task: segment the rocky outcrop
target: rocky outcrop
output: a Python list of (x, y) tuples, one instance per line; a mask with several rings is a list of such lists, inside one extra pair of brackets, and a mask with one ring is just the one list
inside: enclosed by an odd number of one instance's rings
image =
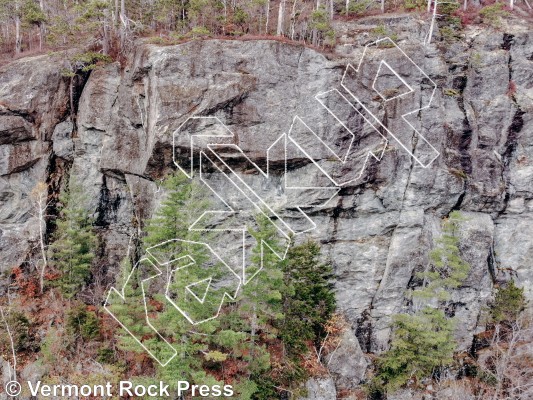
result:
[[(9, 270), (25, 261), (32, 251), (38, 228), (32, 214), (34, 210), (30, 193), (38, 182), (46, 182), (49, 178), (52, 149), (51, 139), (54, 129), (66, 116), (69, 104), (67, 82), (62, 76), (58, 63), (59, 59), (48, 55), (20, 60), (2, 68), (0, 75), (0, 263), (2, 271)], [(6, 287), (2, 285), (0, 293), (4, 293)]]
[[(324, 256), (334, 267), (337, 304), (352, 328), (331, 362), (331, 375), (342, 390), (363, 378), (366, 365), (363, 352), (378, 352), (388, 347), (390, 316), (407, 309), (405, 290), (417, 284), (416, 273), (425, 269), (434, 240), (441, 232), (441, 220), (453, 210), (462, 210), (461, 253), (472, 267), (467, 281), (452, 293), (452, 307), (446, 312), (458, 318), (457, 336), (464, 350), (471, 344), (472, 335), (482, 328), (480, 316), (495, 283), (513, 276), (532, 300), (533, 154), (533, 33), (520, 30), (506, 32), (473, 29), (465, 33), (465, 41), (424, 47), (421, 27), (404, 18), (408, 34), (399, 37), (399, 45), (438, 86), (430, 106), (416, 114), (413, 123), (441, 155), (428, 168), (421, 168), (405, 150), (391, 139), (381, 161), (370, 159), (361, 179), (347, 185), (326, 205), (313, 208), (311, 217), (318, 227), (308, 234), (322, 243)], [(69, 115), (68, 80), (62, 77), (53, 57), (44, 56), (16, 61), (0, 69), (0, 268), (3, 272), (33, 257), (32, 248), (37, 238), (37, 222), (32, 212), (31, 191), (39, 181), (57, 184), (58, 176), (67, 171), (84, 185), (102, 242), (99, 265), (108, 283), (113, 283), (121, 259), (162, 197), (158, 181), (172, 169), (172, 134), (190, 115), (215, 116), (236, 134), (235, 141), (251, 160), (264, 166), (267, 149), (288, 129), (297, 115), (340, 151), (347, 149), (346, 133), (335, 140), (338, 131), (328, 131), (328, 114), (317, 102), (314, 95), (339, 87), (345, 67), (361, 48), (357, 46), (332, 59), (306, 47), (267, 40), (253, 41), (206, 40), (165, 47), (141, 44), (125, 68), (116, 63), (93, 70), (80, 96), (74, 122)], [(261, 176), (252, 174), (243, 160), (235, 159), (235, 169), (258, 191), (289, 216), (295, 217), (295, 209), (279, 181), (285, 172), (283, 159), (277, 155), (270, 162), (277, 180), (266, 182)], [(322, 182), (319, 170), (297, 153), (287, 159), (287, 177), (309, 185)], [(404, 132), (407, 148), (415, 151), (420, 140), (402, 127), (401, 110), (406, 104), (397, 99), (379, 112), (389, 129)], [(332, 380), (308, 382), (312, 398), (334, 398)], [(318, 165), (329, 165), (324, 152), (314, 155)], [(358, 168), (348, 163), (338, 174), (350, 175)], [(347, 29), (345, 44), (362, 42), (361, 38), (352, 39)], [(392, 51), (384, 46), (376, 54)], [(384, 78), (390, 82), (395, 78), (390, 74)], [(374, 38), (368, 32), (366, 44)]]

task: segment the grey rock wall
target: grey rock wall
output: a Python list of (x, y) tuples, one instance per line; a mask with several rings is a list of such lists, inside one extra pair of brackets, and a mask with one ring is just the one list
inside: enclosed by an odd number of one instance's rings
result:
[[(438, 85), (431, 107), (417, 115), (416, 126), (441, 154), (428, 168), (420, 168), (408, 153), (391, 141), (381, 161), (369, 163), (361, 181), (347, 185), (325, 206), (314, 208), (310, 215), (318, 227), (307, 235), (322, 242), (324, 256), (334, 267), (338, 309), (349, 319), (354, 337), (348, 339), (330, 368), (338, 389), (348, 389), (354, 380), (362, 379), (366, 363), (362, 352), (379, 352), (387, 347), (391, 315), (406, 310), (405, 292), (415, 281), (415, 273), (427, 267), (428, 255), (441, 229), (441, 220), (453, 210), (462, 210), (466, 218), (461, 234), (461, 252), (472, 268), (466, 283), (452, 293), (453, 306), (449, 312), (459, 320), (456, 336), (465, 350), (470, 346), (473, 334), (482, 329), (481, 311), (490, 299), (493, 283), (513, 277), (523, 286), (529, 299), (533, 298), (533, 75), (533, 32), (520, 30), (504, 33), (486, 29), (467, 33), (463, 44), (421, 46), (421, 30), (407, 20), (406, 35), (400, 36), (399, 45)], [(332, 59), (302, 46), (269, 41), (241, 41), (207, 40), (166, 47), (139, 45), (134, 56), (123, 69), (117, 63), (93, 70), (80, 95), (75, 128), (68, 112), (68, 81), (59, 72), (58, 61), (53, 55), (18, 60), (0, 69), (0, 270), (5, 271), (33, 258), (38, 226), (32, 211), (31, 190), (41, 180), (57, 186), (66, 170), (85, 186), (102, 244), (100, 265), (111, 285), (120, 262), (161, 199), (160, 179), (172, 169), (172, 133), (192, 114), (217, 117), (237, 134), (236, 142), (253, 161), (264, 163), (267, 148), (290, 127), (296, 114), (342, 150), (347, 146), (345, 139), (333, 140), (338, 131), (328, 131), (328, 114), (317, 105), (314, 94), (338, 87), (344, 70), (358, 49)], [(244, 178), (289, 216), (296, 210), (278, 180), (284, 173), (282, 158), (277, 157), (272, 164), (278, 181), (267, 182), (259, 176), (247, 174), (246, 164), (235, 163)], [(295, 155), (288, 158), (289, 176), (296, 181), (320, 182), (316, 168)], [(380, 115), (392, 130), (400, 127), (401, 100)], [(358, 166), (348, 164), (339, 174), (352, 174)], [(308, 383), (322, 388), (332, 383), (326, 380)], [(352, 40), (347, 29), (346, 44), (363, 41), (360, 36)], [(319, 153), (317, 162), (327, 166), (327, 158)], [(416, 150), (415, 136), (408, 137), (410, 147)]]

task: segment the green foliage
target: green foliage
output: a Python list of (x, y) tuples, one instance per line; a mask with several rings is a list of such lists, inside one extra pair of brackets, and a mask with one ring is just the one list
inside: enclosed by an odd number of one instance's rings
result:
[(524, 310), (526, 303), (524, 293), (524, 289), (516, 286), (513, 279), (504, 286), (499, 288), (496, 294), (495, 299), (490, 309), (491, 321), (494, 323), (500, 323), (504, 322), (509, 323), (515, 322), (520, 314)]
[(363, 14), (370, 8), (374, 5), (374, 2), (370, 0), (360, 0), (358, 1), (354, 1), (350, 2), (348, 9), (348, 12), (344, 11), (347, 15), (361, 15)]
[(85, 284), (90, 276), (91, 267), (97, 245), (97, 239), (92, 230), (92, 220), (86, 207), (86, 197), (81, 186), (71, 177), (68, 186), (63, 192), (60, 197), (61, 210), (59, 219), (56, 224), (57, 228), (53, 236), (53, 241), (49, 248), (49, 256), (50, 264), (60, 275), (58, 279), (50, 281), (50, 285), (58, 287), (67, 298), (73, 297)]
[(15, 352), (27, 350), (32, 350), (33, 344), (31, 334), (30, 335), (31, 323), (25, 314), (19, 311), (12, 311), (5, 316), (5, 322), (8, 326), (11, 337), (10, 339), (7, 329), (4, 325), (4, 321), (0, 320), (0, 350), (2, 350), (2, 354), (11, 354), (11, 338), (13, 341), (13, 345)]
[(99, 321), (95, 313), (92, 311), (87, 310), (87, 306), (83, 304), (80, 304), (75, 306), (66, 313), (66, 324), (67, 332), (74, 336), (78, 336), (86, 340), (91, 340), (97, 338), (100, 333)]
[[(167, 177), (163, 183), (166, 195), (164, 200), (152, 219), (147, 222), (146, 235), (143, 241), (144, 249), (167, 241), (167, 245), (152, 249), (152, 254), (161, 262), (167, 262), (185, 255), (193, 257), (197, 264), (187, 268), (186, 274), (175, 274), (170, 286), (171, 290), (177, 287), (182, 288), (186, 279), (205, 273), (201, 266), (207, 258), (206, 250), (172, 239), (179, 239), (193, 241), (202, 241), (201, 233), (187, 230), (209, 205), (204, 189), (180, 172)], [(178, 354), (171, 362), (164, 367), (157, 366), (157, 378), (170, 383), (170, 388), (175, 391), (179, 379), (205, 384), (208, 377), (202, 367), (205, 357), (205, 353), (209, 354), (209, 362), (220, 361), (221, 355), (217, 353), (209, 353), (209, 344), (212, 335), (218, 325), (218, 321), (214, 320), (194, 326), (175, 308), (168, 305), (168, 301), (160, 294), (150, 295), (147, 303), (149, 313), (157, 316), (151, 322), (160, 333), (171, 340)], [(159, 339), (146, 323), (142, 290), (139, 284), (128, 284), (125, 289), (125, 296), (129, 299), (127, 307), (117, 304), (112, 309), (125, 323), (129, 330), (136, 336), (145, 338), (146, 343), (157, 345)], [(138, 352), (145, 351), (125, 331), (118, 343), (123, 350)], [(143, 271), (137, 268), (129, 280), (139, 282)], [(123, 266), (123, 277), (130, 276), (131, 267), (127, 259)], [(161, 304), (163, 309), (155, 311), (153, 304)]]
[(493, 4), (485, 7), (478, 13), (482, 18), (484, 22), (494, 26), (501, 26), (501, 18), (509, 16), (509, 12), (504, 9), (505, 5), (504, 3), (497, 2)]
[(449, 290), (459, 287), (468, 276), (470, 269), (470, 265), (462, 259), (459, 247), (460, 239), (458, 235), (460, 227), (459, 225), (464, 219), (458, 211), (453, 211), (450, 215), (444, 222), (442, 235), (436, 241), (436, 246), (430, 253), (431, 266), (427, 271), (417, 274), (418, 277), (426, 282), (426, 285), (413, 291), (413, 296), (422, 299), (436, 299), (439, 301), (445, 301), (449, 299)]
[(58, 336), (57, 332), (57, 328), (52, 326), (48, 329), (41, 345), (40, 352), (42, 356), (42, 361), (44, 365), (52, 365), (56, 363), (57, 359), (60, 355), (58, 349), (62, 345), (61, 340), (62, 338)]
[[(153, 314), (158, 316), (151, 321), (159, 332), (171, 341), (179, 355), (163, 368), (157, 367), (157, 378), (169, 382), (177, 382), (178, 378), (201, 383), (214, 379), (211, 373), (222, 374), (225, 381), (232, 381), (239, 399), (272, 399), (279, 395), (277, 387), (297, 387), (306, 377), (301, 358), (307, 351), (306, 342), (319, 342), (324, 333), (322, 325), (328, 320), (335, 306), (330, 281), (331, 267), (319, 261), (319, 245), (311, 242), (290, 248), (284, 261), (279, 256), (285, 253), (288, 244), (268, 217), (260, 213), (256, 218), (256, 227), (249, 231), (256, 243), (251, 252), (250, 263), (247, 269), (248, 278), (257, 273), (241, 290), (235, 302), (226, 303), (218, 318), (198, 325), (192, 325), (173, 307), (164, 306)], [(181, 174), (168, 176), (163, 185), (166, 194), (164, 200), (152, 219), (147, 222), (144, 247), (148, 248), (176, 238), (202, 242), (206, 241), (206, 232), (189, 231), (188, 227), (209, 207), (204, 189)], [(196, 259), (196, 265), (187, 267), (189, 276), (202, 277), (201, 265), (207, 257), (206, 252), (176, 241), (149, 250), (159, 261), (169, 261), (187, 254)], [(137, 310), (124, 310), (121, 320), (126, 316), (128, 328), (138, 337), (155, 340), (146, 329), (142, 301), (128, 302), (139, 306)], [(119, 342), (121, 349), (141, 352), (142, 348), (127, 334)], [(127, 285), (125, 296), (130, 299), (142, 296), (138, 287)], [(170, 288), (181, 287), (184, 274), (175, 274)], [(148, 302), (149, 308), (154, 303), (165, 304), (166, 300), (157, 295)], [(125, 265), (124, 277), (128, 276), (131, 267)], [(112, 311), (120, 314), (120, 303)]]
[(310, 28), (316, 31), (319, 37), (329, 45), (331, 45), (335, 38), (335, 33), (331, 25), (331, 21), (329, 21), (328, 14), (324, 7), (320, 7), (312, 12), (310, 22)]
[(452, 320), (448, 319), (442, 310), (426, 306), (414, 315), (402, 314), (395, 316), (393, 324), (394, 330), (391, 348), (378, 362), (379, 373), (377, 378), (387, 391), (393, 391), (406, 384), (411, 380), (417, 381), (430, 376), (438, 369), (451, 363), (455, 345), (453, 334), (454, 325)]
[[(165, 198), (162, 202), (161, 206), (156, 212), (153, 218), (148, 221), (145, 230), (147, 234), (143, 241), (145, 248), (157, 245), (163, 242), (177, 238), (181, 239), (198, 240), (202, 237), (199, 232), (188, 231), (188, 227), (209, 207), (209, 202), (206, 198), (204, 189), (195, 182), (191, 182), (185, 174), (177, 173), (167, 177), (162, 183), (162, 187), (166, 192)], [(173, 255), (168, 253), (173, 249), (166, 247), (161, 249), (161, 253), (155, 253), (156, 257), (164, 258)], [(176, 242), (176, 250), (183, 251)]]
[(425, 8), (427, 3), (426, 1), (422, 0), (404, 0), (403, 4), (405, 9), (410, 11), (411, 10), (421, 10)]
[(445, 17), (446, 18), (450, 17), (451, 16), (459, 9), (460, 5), (458, 2), (441, 2), (443, 3), (438, 3), (438, 11), (440, 15)]
[(88, 52), (78, 53), (72, 56), (69, 60), (70, 67), (62, 70), (62, 75), (66, 77), (72, 77), (79, 73), (86, 73), (96, 68), (97, 66), (106, 64), (112, 62), (112, 58), (109, 56), (101, 53), (90, 51), (86, 51)]
[(186, 35), (193, 38), (199, 38), (203, 37), (210, 36), (210, 32), (208, 28), (201, 26), (196, 26), (191, 29), (191, 31)]
[(29, 25), (39, 25), (46, 21), (46, 16), (40, 8), (38, 3), (34, 1), (31, 0), (23, 2), (21, 10), (22, 18), (23, 22)]
[[(116, 302), (111, 305), (110, 309), (115, 316), (125, 325), (130, 332), (138, 338), (144, 337), (148, 340), (152, 338), (154, 333), (146, 322), (146, 317), (142, 289), (139, 283), (141, 273), (137, 268), (132, 275), (132, 267), (129, 259), (125, 259), (121, 264), (121, 278), (117, 280), (116, 286), (123, 289), (125, 298), (130, 301), (124, 302)], [(118, 345), (119, 349), (136, 353), (142, 353), (144, 350), (132, 336), (124, 330), (120, 329), (118, 337)], [(153, 312), (155, 311), (148, 301), (147, 306), (148, 312)]]
[(252, 249), (251, 265), (247, 271), (258, 271), (262, 262), (263, 269), (248, 283), (243, 288), (239, 304), (239, 311), (251, 323), (253, 336), (256, 332), (259, 326), (263, 331), (268, 332), (273, 323), (284, 318), (282, 304), (282, 294), (286, 289), (283, 272), (281, 268), (281, 261), (278, 255), (283, 254), (286, 243), (282, 243), (278, 238), (278, 230), (265, 215), (259, 214), (256, 218), (258, 229), (249, 231), (256, 241), (256, 246)]
[[(380, 24), (371, 30), (371, 34), (376, 37), (379, 38), (389, 37), (394, 42), (398, 40), (398, 38), (397, 34), (391, 31), (386, 25), (382, 24)], [(378, 44), (379, 47), (384, 48), (390, 47), (394, 45), (388, 41), (383, 41)]]
[(103, 347), (98, 350), (97, 361), (104, 364), (111, 364), (114, 360), (114, 353), (112, 349), (107, 347)]
[(376, 376), (370, 388), (374, 392), (391, 392), (410, 382), (417, 383), (422, 379), (431, 376), (434, 372), (451, 363), (456, 344), (453, 336), (454, 320), (447, 318), (444, 312), (437, 307), (449, 300), (449, 291), (458, 288), (468, 276), (470, 265), (460, 257), (459, 238), (460, 223), (465, 220), (458, 211), (454, 211), (444, 222), (442, 234), (436, 241), (436, 246), (430, 254), (431, 263), (427, 270), (416, 275), (423, 281), (423, 286), (411, 292), (416, 311), (412, 314), (401, 314), (393, 317), (393, 333), (390, 349), (378, 360)]
[(234, 12), (233, 17), (233, 22), (241, 25), (246, 23), (250, 18), (250, 16), (242, 8), (238, 7), (237, 7)]
[(283, 266), (285, 283), (288, 289), (284, 297), (284, 318), (280, 330), (281, 338), (290, 354), (299, 355), (306, 349), (306, 341), (311, 340), (318, 344), (324, 336), (324, 327), (331, 317), (335, 309), (335, 298), (331, 281), (332, 270), (330, 265), (319, 262), (320, 248), (317, 243), (310, 241), (298, 246), (292, 246), (289, 250)]

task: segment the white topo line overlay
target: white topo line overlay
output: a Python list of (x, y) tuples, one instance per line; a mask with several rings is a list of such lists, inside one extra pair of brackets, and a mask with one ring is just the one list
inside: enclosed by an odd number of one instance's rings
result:
[[(427, 169), (440, 154), (408, 120), (408, 116), (430, 107), (437, 85), (390, 38), (386, 37), (366, 46), (357, 67), (348, 64), (342, 78), (339, 90), (335, 88), (314, 95), (315, 102), (341, 125), (349, 135), (349, 144), (345, 154), (335, 152), (334, 138), (325, 139), (298, 115), (294, 117), (287, 133), (280, 135), (266, 150), (266, 169), (262, 170), (237, 144), (237, 136), (216, 116), (190, 116), (172, 134), (173, 162), (189, 179), (193, 178), (195, 165), (199, 166), (199, 179), (222, 203), (227, 210), (205, 211), (187, 228), (191, 231), (234, 232), (242, 234), (240, 241), (241, 261), (230, 266), (215, 247), (203, 242), (193, 242), (176, 238), (147, 249), (147, 255), (134, 266), (121, 291), (113, 288), (109, 291), (104, 308), (160, 365), (165, 366), (177, 355), (176, 349), (158, 331), (150, 321), (146, 299), (149, 282), (155, 279), (164, 279), (164, 299), (194, 326), (218, 317), (226, 299), (234, 301), (241, 287), (249, 283), (263, 269), (264, 251), (271, 251), (280, 261), (286, 257), (291, 236), (314, 230), (317, 226), (304, 210), (308, 208), (325, 205), (338, 194), (342, 186), (359, 181), (363, 176), (371, 156), (377, 161), (381, 161), (391, 138), (423, 167)], [(233, 282), (221, 297), (217, 307), (208, 318), (198, 318), (191, 309), (206, 305), (212, 307), (214, 301), (205, 301), (216, 285), (213, 275), (186, 284), (176, 296), (171, 295), (173, 276), (197, 262), (189, 255), (170, 261), (157, 260), (155, 249), (173, 242), (182, 242), (206, 247), (219, 266), (224, 267)], [(282, 186), (286, 193), (294, 193), (298, 203), (289, 205), (298, 212), (309, 227), (298, 230), (288, 221), (229, 164), (222, 150), (229, 148), (238, 153), (258, 175), (269, 181), (272, 177), (270, 167), (276, 151), (284, 153), (284, 172)], [(109, 308), (113, 301), (128, 302), (124, 291), (135, 273), (142, 265), (151, 268), (153, 273), (140, 282), (143, 298), (146, 323), (162, 341), (164, 355), (147, 346), (129, 330)], [(246, 246), (249, 230), (245, 219), (235, 225), (206, 228), (204, 222), (215, 216), (239, 216), (251, 211), (264, 215), (286, 242), (283, 252), (276, 251), (263, 241), (259, 243), (261, 251), (261, 265), (254, 271), (248, 271), (246, 252), (251, 250)], [(398, 99), (406, 101), (417, 96), (420, 101), (401, 117), (404, 123), (413, 130), (418, 138), (418, 147), (425, 146), (426, 154), (416, 154), (401, 137), (386, 126), (374, 112), (371, 97), (376, 95), (385, 103)], [(287, 181), (290, 149), (303, 155), (318, 170), (325, 185), (294, 185)], [(378, 61), (371, 59), (369, 49), (385, 43), (390, 51), (398, 51), (415, 72), (406, 77), (394, 68), (386, 50)], [(205, 165), (223, 178), (223, 186), (232, 191), (232, 197), (216, 188), (203, 171)], [(355, 117), (368, 129), (369, 139), (362, 149), (354, 149), (354, 143), (360, 146), (361, 133), (348, 122)], [(395, 78), (405, 90), (398, 94), (389, 88), (384, 89), (381, 80), (387, 75)], [(325, 166), (314, 154), (309, 142), (330, 156)], [(299, 198), (308, 198), (297, 194), (310, 191), (323, 203), (317, 204), (312, 195), (309, 204)], [(349, 169), (352, 164), (351, 177), (334, 171), (337, 164)], [(177, 152), (177, 148), (188, 149), (188, 167)], [(375, 72), (369, 82), (363, 72), (364, 67)], [(427, 98), (422, 80), (432, 93)], [(186, 301), (195, 306), (188, 309)], [(141, 115), (145, 127), (143, 109)], [(388, 96), (386, 89), (394, 95)], [(205, 288), (198, 294), (198, 288)], [(166, 276), (161, 269), (166, 269)]]

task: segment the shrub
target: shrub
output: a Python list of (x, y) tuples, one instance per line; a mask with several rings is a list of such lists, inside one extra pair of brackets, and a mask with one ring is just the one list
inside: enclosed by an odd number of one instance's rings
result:
[(414, 10), (416, 9), (421, 10), (425, 8), (427, 3), (423, 0), (404, 0), (404, 8), (407, 10)]
[(444, 90), (443, 88), (443, 94), (447, 96), (454, 97), (458, 97), (460, 94), (460, 92), (456, 89), (449, 88), (445, 88)]
[(348, 9), (347, 15), (361, 15), (365, 13), (368, 9), (372, 7), (374, 3), (370, 0), (362, 0), (360, 1), (356, 1), (350, 2)]
[[(31, 324), (28, 318), (22, 312), (14, 311), (5, 316), (5, 321), (1, 321), (2, 326), (0, 340), (0, 348), (6, 350), (7, 355), (11, 353), (11, 338), (13, 340), (14, 351), (18, 352), (19, 351), (28, 350), (32, 348), (32, 339), (30, 333)], [(9, 334), (4, 326), (4, 322), (8, 325), (9, 329)], [(10, 332), (11, 337), (9, 335)]]
[(85, 340), (89, 340), (97, 338), (99, 335), (100, 331), (98, 318), (94, 312), (87, 310), (87, 307), (83, 304), (76, 306), (67, 312), (67, 319), (66, 324), (68, 332), (77, 336), (81, 336)]
[(191, 29), (191, 31), (187, 33), (187, 36), (194, 38), (198, 38), (207, 37), (211, 35), (210, 31), (206, 27), (200, 26), (196, 26)]
[(482, 18), (484, 22), (494, 26), (501, 26), (501, 18), (509, 15), (509, 12), (504, 9), (505, 5), (502, 3), (497, 2), (492, 5), (484, 7), (479, 13)]
[(111, 348), (105, 347), (101, 347), (98, 351), (97, 359), (100, 363), (109, 364), (113, 362), (114, 360), (114, 352)]
[(500, 288), (497, 292), (493, 303), (490, 310), (491, 321), (495, 323), (510, 322), (516, 321), (520, 313), (524, 310), (526, 301), (524, 294), (524, 289), (516, 286), (513, 279), (504, 286)]

